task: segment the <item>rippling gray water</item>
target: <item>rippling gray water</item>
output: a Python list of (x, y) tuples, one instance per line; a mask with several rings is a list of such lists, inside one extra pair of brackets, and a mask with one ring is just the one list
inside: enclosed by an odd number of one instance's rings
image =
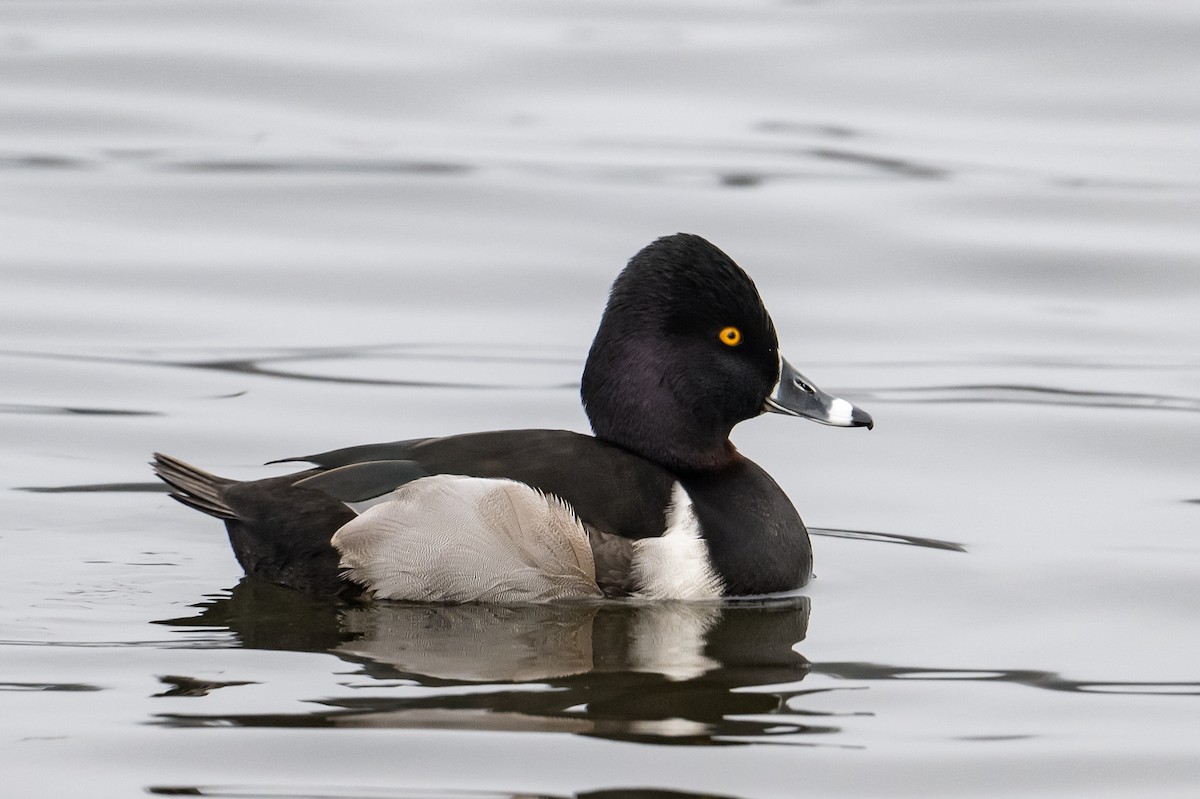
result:
[[(666, 799), (819, 796), (1194, 796), (1200, 776), (1200, 150), (1200, 12), (1193, 2), (831, 2), (594, 3), (10, 2), (0, 8), (0, 763), (14, 797), (126, 796)], [(757, 603), (526, 609), (339, 606), (244, 582), (218, 525), (167, 500), (144, 465), (155, 448), (240, 478), (279, 472), (262, 461), (356, 443), (501, 427), (584, 427), (577, 378), (612, 277), (642, 244), (680, 229), (709, 237), (751, 272), (771, 309), (787, 356), (817, 382), (867, 407), (878, 426), (867, 434), (763, 417), (736, 430), (737, 446), (775, 475), (813, 529), (817, 578), (802, 596)]]

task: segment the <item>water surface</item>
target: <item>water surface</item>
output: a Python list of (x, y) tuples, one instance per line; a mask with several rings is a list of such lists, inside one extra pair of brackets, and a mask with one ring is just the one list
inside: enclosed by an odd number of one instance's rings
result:
[[(851, 2), (572, 4), (225, 2), (9, 3), (0, 8), (0, 483), (0, 763), (20, 796), (404, 797), (636, 799), (823, 796), (1192, 796), (1200, 777), (1200, 355), (1200, 63), (1194, 53), (1200, 16), (1193, 3)], [(741, 425), (734, 442), (775, 476), (813, 529), (817, 578), (799, 597), (726, 605), (517, 609), (334, 605), (243, 581), (218, 525), (157, 493), (144, 461), (159, 449), (237, 478), (281, 473), (263, 461), (357, 443), (503, 427), (587, 428), (576, 397), (579, 373), (610, 282), (632, 252), (677, 229), (708, 236), (751, 272), (774, 315), (785, 354), (818, 383), (864, 405), (878, 421), (874, 432), (835, 430), (772, 416)]]

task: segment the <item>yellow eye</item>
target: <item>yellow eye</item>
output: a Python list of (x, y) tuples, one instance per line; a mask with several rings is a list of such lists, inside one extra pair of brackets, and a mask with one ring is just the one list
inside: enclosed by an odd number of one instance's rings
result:
[(720, 331), (719, 336), (720, 341), (726, 345), (732, 347), (738, 346), (742, 340), (742, 333), (737, 327), (731, 326), (727, 326)]

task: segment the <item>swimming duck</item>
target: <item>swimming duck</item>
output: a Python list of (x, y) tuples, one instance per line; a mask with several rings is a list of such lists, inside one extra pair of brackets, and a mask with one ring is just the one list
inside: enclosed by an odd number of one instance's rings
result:
[(772, 321), (751, 278), (720, 249), (697, 235), (678, 234), (658, 239), (635, 255), (615, 280), (582, 376), (581, 397), (595, 436), (560, 430), (505, 430), (364, 445), (278, 461), (311, 464), (296, 474), (251, 481), (224, 479), (165, 454), (154, 454), (153, 468), (179, 502), (225, 521), (233, 551), (248, 576), (315, 593), (416, 601), (514, 603), (623, 596), (693, 600), (776, 593), (802, 587), (811, 577), (812, 555), (808, 532), (789, 498), (766, 472), (737, 451), (728, 438), (735, 424), (769, 411), (842, 427), (873, 427), (872, 417), (848, 402), (820, 391), (781, 357)]

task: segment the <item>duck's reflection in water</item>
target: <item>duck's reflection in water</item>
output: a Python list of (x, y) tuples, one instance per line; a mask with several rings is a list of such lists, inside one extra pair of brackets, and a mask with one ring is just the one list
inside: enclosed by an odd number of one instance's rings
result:
[(815, 714), (790, 707), (793, 699), (809, 692), (795, 686), (808, 674), (809, 664), (793, 647), (804, 638), (810, 609), (807, 597), (704, 604), (615, 602), (504, 607), (480, 605), (338, 604), (247, 580), (225, 597), (206, 603), (196, 617), (161, 622), (178, 627), (228, 629), (245, 648), (328, 652), (361, 667), (363, 695), (316, 700), (313, 713), (225, 715), (173, 714), (160, 716), (158, 722), (175, 726), (334, 726), (567, 732), (627, 740), (705, 744), (774, 740), (801, 743), (796, 735), (835, 732), (836, 727), (809, 724)]

